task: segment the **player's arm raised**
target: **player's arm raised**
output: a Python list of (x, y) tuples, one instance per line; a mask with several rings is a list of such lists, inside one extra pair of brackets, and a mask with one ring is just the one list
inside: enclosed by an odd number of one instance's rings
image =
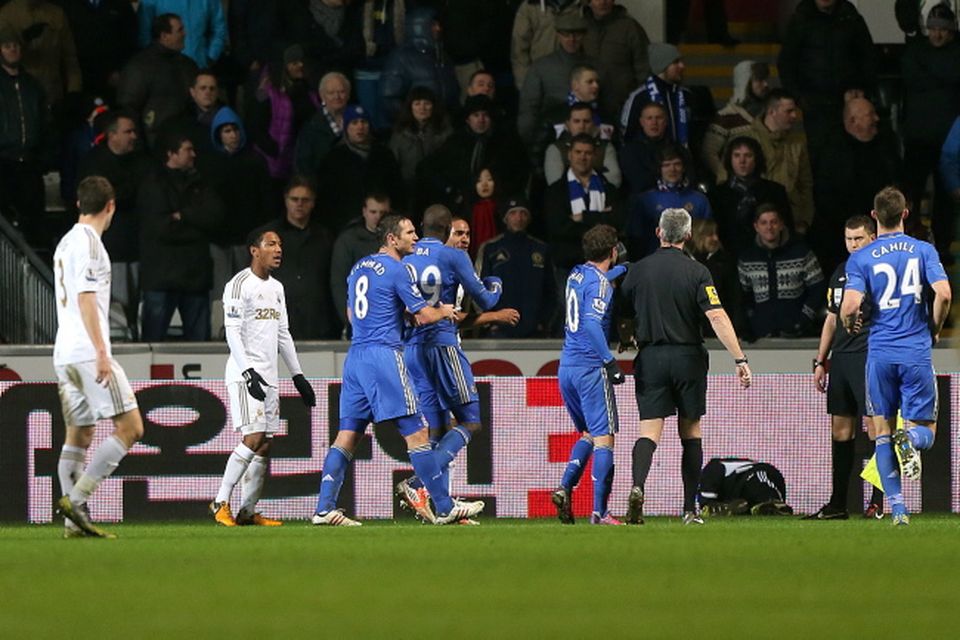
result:
[(78, 306), (84, 327), (95, 349), (96, 357), (97, 376), (96, 381), (106, 387), (111, 377), (111, 368), (106, 346), (100, 328), (100, 322), (96, 296), (96, 292), (90, 291), (85, 291), (78, 294)]
[(493, 276), (484, 277), (482, 281), (476, 274), (466, 252), (458, 252), (454, 260), (454, 268), (461, 283), (467, 293), (483, 311), (487, 311), (497, 304), (502, 293), (502, 282), (500, 278)]

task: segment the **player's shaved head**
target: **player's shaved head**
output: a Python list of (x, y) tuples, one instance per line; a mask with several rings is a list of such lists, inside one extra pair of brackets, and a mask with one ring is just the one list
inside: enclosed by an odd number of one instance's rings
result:
[(878, 223), (883, 227), (889, 229), (896, 228), (899, 224), (903, 216), (903, 212), (907, 209), (906, 200), (902, 192), (894, 187), (888, 186), (877, 193), (874, 199), (874, 210)]
[(423, 220), (423, 231), (425, 236), (436, 238), (445, 242), (450, 233), (453, 217), (451, 211), (445, 205), (435, 204), (430, 206), (424, 211)]
[(88, 176), (81, 181), (77, 188), (77, 202), (79, 213), (83, 215), (93, 215), (104, 211), (111, 200), (115, 200), (115, 192), (110, 182), (102, 176)]

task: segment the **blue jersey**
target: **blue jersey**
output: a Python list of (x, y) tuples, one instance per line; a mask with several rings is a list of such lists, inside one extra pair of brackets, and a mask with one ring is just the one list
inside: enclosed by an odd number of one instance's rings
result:
[(381, 345), (399, 349), (403, 347), (402, 334), (405, 308), (414, 314), (427, 305), (415, 283), (411, 270), (401, 262), (387, 255), (378, 253), (363, 258), (354, 265), (347, 279), (348, 293), (348, 307), (351, 314), (352, 336), (352, 346)]
[[(483, 310), (491, 309), (499, 300), (502, 289), (499, 285), (489, 291), (476, 274), (467, 253), (459, 249), (448, 247), (436, 238), (423, 238), (416, 243), (413, 253), (402, 260), (412, 271), (423, 297), (430, 306), (441, 304), (456, 304), (458, 287), (462, 285), (465, 292), (472, 297)], [(408, 339), (408, 344), (458, 345), (457, 325), (447, 320), (415, 328)]]
[(566, 318), (564, 342), (560, 360), (560, 366), (597, 366), (614, 359), (609, 349), (606, 337), (610, 326), (613, 289), (605, 274), (591, 264), (582, 264), (573, 268), (567, 278), (565, 297)]
[(930, 359), (932, 342), (929, 324), (928, 293), (929, 284), (948, 279), (933, 245), (898, 232), (879, 236), (875, 241), (851, 255), (846, 265), (847, 281), (845, 288), (867, 294), (874, 302), (871, 328), (868, 340), (868, 357), (874, 361), (896, 363), (913, 363)]

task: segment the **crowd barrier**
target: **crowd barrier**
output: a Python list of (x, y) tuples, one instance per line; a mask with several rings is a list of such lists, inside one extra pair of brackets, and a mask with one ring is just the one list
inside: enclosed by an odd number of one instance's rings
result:
[[(228, 455), (239, 439), (228, 423), (226, 390), (221, 380), (183, 381), (133, 381), (146, 426), (145, 436), (91, 500), (92, 517), (100, 521), (189, 519), (206, 517), (206, 505), (215, 494)], [(549, 377), (479, 378), (483, 428), (458, 460), (452, 472), (453, 495), (486, 500), (488, 517), (533, 518), (554, 515), (548, 496), (557, 485), (576, 434), (561, 403), (556, 378)], [(786, 478), (789, 503), (799, 512), (811, 512), (828, 500), (830, 488), (830, 436), (823, 395), (814, 391), (810, 375), (773, 374), (756, 376), (753, 388), (742, 391), (733, 375), (709, 376), (708, 414), (703, 421), (705, 460), (715, 456), (745, 456), (776, 464)], [(51, 522), (57, 485), (56, 466), (64, 431), (56, 385), (50, 382), (0, 383), (0, 478), (6, 490), (0, 505), (0, 521)], [(319, 402), (308, 411), (288, 379), (281, 382), (281, 431), (275, 442), (262, 508), (267, 515), (292, 520), (312, 516), (322, 462), (336, 431), (340, 385), (337, 379), (312, 379)], [(339, 501), (348, 514), (364, 519), (404, 517), (391, 491), (396, 481), (411, 473), (404, 442), (390, 423), (372, 426), (357, 452)], [(939, 375), (940, 413), (936, 446), (924, 455), (923, 481), (905, 483), (906, 500), (911, 511), (960, 511), (960, 482), (956, 469), (958, 441), (951, 433), (960, 375)], [(681, 510), (680, 445), (672, 418), (656, 453), (647, 486), (647, 514), (676, 515)], [(614, 513), (624, 512), (630, 484), (631, 450), (640, 426), (631, 379), (615, 389), (622, 423), (615, 450), (616, 474), (611, 503)], [(592, 490), (589, 467), (573, 499), (576, 514), (589, 514)], [(111, 432), (109, 421), (97, 425), (94, 447)], [(863, 484), (855, 481), (850, 503), (863, 502)], [(863, 459), (869, 446), (865, 434), (859, 434), (857, 450)]]

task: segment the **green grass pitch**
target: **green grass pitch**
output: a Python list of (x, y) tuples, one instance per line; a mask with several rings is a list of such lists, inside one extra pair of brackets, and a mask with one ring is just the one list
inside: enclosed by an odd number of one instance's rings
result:
[(960, 518), (952, 515), (920, 515), (906, 528), (893, 528), (889, 521), (804, 522), (785, 518), (713, 520), (702, 527), (682, 527), (677, 519), (653, 518), (643, 527), (562, 526), (554, 520), (518, 521), (485, 519), (480, 527), (435, 527), (375, 520), (360, 528), (315, 528), (304, 522), (289, 522), (281, 528), (219, 528), (210, 523), (128, 524), (107, 527), (121, 538), (60, 540), (60, 526), (0, 526), (0, 638), (23, 638), (589, 638), (609, 636), (631, 638), (955, 638), (955, 609), (960, 586)]

